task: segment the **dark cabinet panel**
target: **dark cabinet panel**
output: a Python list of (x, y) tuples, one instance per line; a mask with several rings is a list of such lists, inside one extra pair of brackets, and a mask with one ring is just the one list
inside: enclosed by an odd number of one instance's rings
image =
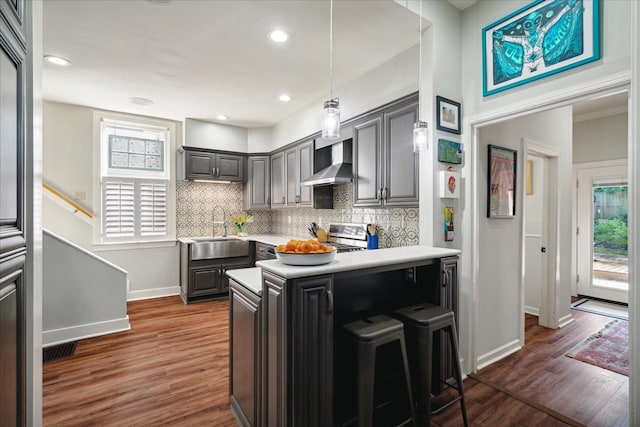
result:
[(313, 207), (313, 194), (314, 188), (311, 186), (303, 186), (299, 184), (313, 174), (314, 162), (314, 147), (313, 140), (311, 140), (300, 144), (296, 147), (297, 153), (298, 170), (296, 183), (298, 202), (299, 206)]
[(271, 202), (270, 198), (271, 188), (270, 160), (269, 156), (250, 156), (248, 159), (248, 175), (247, 184), (244, 189), (245, 195), (245, 209), (265, 209), (270, 207)]
[(222, 287), (221, 272), (220, 268), (210, 267), (206, 267), (202, 268), (190, 268), (190, 277), (189, 296), (194, 297), (218, 293), (222, 292)]
[(333, 421), (332, 406), (325, 403), (333, 401), (333, 276), (321, 276), (314, 278), (295, 280), (293, 284), (291, 356), (293, 361), (292, 370), (293, 425), (316, 426), (330, 426)]
[(298, 201), (297, 190), (298, 171), (297, 166), (297, 159), (296, 148), (293, 148), (285, 151), (285, 172), (286, 194), (285, 193), (286, 201), (286, 206), (291, 207), (295, 207)]
[(417, 118), (417, 96), (411, 96), (392, 104), (359, 120), (353, 124), (354, 164), (353, 205), (360, 207), (395, 206), (418, 206), (418, 198), (419, 170), (418, 157), (413, 151), (413, 125)]
[(382, 204), (381, 193), (383, 168), (382, 157), (382, 119), (379, 115), (354, 124), (353, 129), (353, 148), (354, 152), (353, 167), (354, 178), (353, 179), (353, 206), (374, 206)]
[(230, 397), (232, 410), (242, 426), (261, 426), (261, 370), (262, 358), (261, 345), (262, 341), (261, 336), (262, 315), (261, 308), (261, 298), (231, 279), (230, 285)]
[(287, 368), (288, 364), (287, 353), (287, 332), (288, 328), (286, 308), (287, 304), (286, 295), (284, 291), (285, 280), (263, 271), (263, 337), (264, 365), (263, 377), (264, 381), (263, 388), (263, 426), (278, 427), (296, 424), (287, 423), (288, 381)]
[(276, 259), (275, 251), (275, 247), (271, 245), (266, 244), (259, 242), (255, 242), (255, 261), (258, 261), (272, 259)]
[(12, 281), (3, 285), (0, 284), (0, 425), (5, 426), (14, 426), (19, 425), (18, 410), (18, 388), (19, 380), (18, 373), (20, 372), (18, 362), (19, 346), (18, 335), (18, 309), (17, 286), (16, 281)]
[(240, 182), (244, 181), (244, 172), (245, 156), (233, 154), (215, 152), (184, 147), (185, 151), (184, 157), (185, 179), (196, 179), (216, 181), (235, 181)]
[(280, 208), (285, 207), (286, 201), (285, 194), (285, 162), (284, 151), (271, 155), (271, 208)]

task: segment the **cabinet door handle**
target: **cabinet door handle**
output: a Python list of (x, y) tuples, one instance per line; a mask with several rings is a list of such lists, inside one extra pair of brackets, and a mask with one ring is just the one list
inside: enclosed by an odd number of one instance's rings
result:
[(295, 203), (300, 203), (301, 198), (299, 197), (301, 196), (297, 195), (295, 197)]
[(285, 197), (283, 195), (282, 200), (282, 205), (284, 206), (286, 203)]
[(377, 193), (376, 196), (376, 200), (381, 200), (382, 198), (382, 190), (384, 189), (380, 188)]
[(388, 194), (387, 187), (384, 187), (383, 191), (382, 192), (382, 197), (380, 197), (384, 200), (387, 200), (388, 197), (387, 192)]
[(442, 287), (446, 287), (449, 283), (449, 277), (448, 272), (447, 270), (443, 270), (443, 276)]
[(326, 295), (327, 293), (327, 298), (328, 304), (327, 311), (328, 313), (332, 313), (333, 312), (334, 304), (333, 295), (331, 290), (327, 290)]

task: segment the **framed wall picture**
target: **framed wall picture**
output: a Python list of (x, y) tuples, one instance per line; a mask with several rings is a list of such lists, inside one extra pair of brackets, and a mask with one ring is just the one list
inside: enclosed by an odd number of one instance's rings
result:
[(443, 139), (438, 139), (438, 161), (440, 162), (454, 164), (462, 164), (462, 144), (457, 142), (450, 141)]
[(436, 105), (437, 121), (436, 126), (438, 130), (440, 130), (456, 134), (461, 134), (461, 107), (460, 103), (438, 96), (436, 98)]
[(451, 170), (444, 171), (439, 171), (439, 198), (460, 198), (460, 178), (459, 173)]
[(493, 145), (488, 145), (488, 185), (487, 208), (487, 217), (492, 218), (514, 218), (516, 211), (516, 188), (517, 166), (517, 151)]
[(532, 3), (487, 26), (482, 30), (483, 58), (483, 96), (487, 96), (600, 59), (600, 21), (599, 0), (537, 0)]

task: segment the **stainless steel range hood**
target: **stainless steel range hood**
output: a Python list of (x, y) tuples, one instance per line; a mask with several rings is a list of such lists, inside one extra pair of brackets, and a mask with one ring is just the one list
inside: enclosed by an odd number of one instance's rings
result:
[(353, 177), (352, 166), (352, 140), (348, 139), (320, 149), (316, 151), (316, 159), (323, 156), (327, 158), (329, 149), (330, 151), (331, 164), (303, 181), (300, 185), (307, 186), (317, 186), (338, 184), (351, 182)]

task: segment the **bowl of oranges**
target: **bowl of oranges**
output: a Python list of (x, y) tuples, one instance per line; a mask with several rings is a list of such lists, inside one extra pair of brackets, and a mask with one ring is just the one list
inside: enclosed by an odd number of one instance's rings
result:
[(336, 251), (334, 247), (325, 244), (314, 239), (309, 240), (291, 240), (286, 244), (277, 246), (275, 251), (277, 259), (284, 264), (300, 266), (305, 266), (320, 265), (330, 263), (335, 259)]

